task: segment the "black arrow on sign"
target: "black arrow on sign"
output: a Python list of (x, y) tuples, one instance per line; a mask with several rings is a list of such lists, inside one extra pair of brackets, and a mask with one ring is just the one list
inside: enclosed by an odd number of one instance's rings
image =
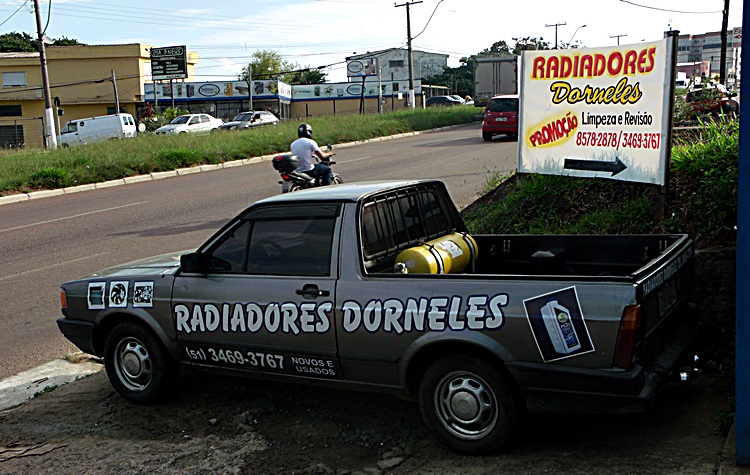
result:
[(613, 177), (628, 168), (617, 156), (614, 162), (595, 160), (578, 159), (566, 158), (564, 162), (564, 168), (570, 170), (574, 170), (600, 172), (611, 172)]

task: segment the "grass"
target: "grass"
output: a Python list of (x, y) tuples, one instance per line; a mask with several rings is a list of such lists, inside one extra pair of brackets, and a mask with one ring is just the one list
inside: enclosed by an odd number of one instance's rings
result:
[[(548, 175), (517, 175), (476, 204), (464, 210), (463, 214), (471, 233), (571, 234), (688, 233), (693, 237), (698, 247), (730, 247), (734, 245), (737, 207), (738, 153), (738, 120), (705, 123), (698, 134), (684, 139), (677, 139), (672, 151), (669, 193), (666, 197), (666, 214), (662, 216), (655, 214), (653, 207), (656, 189), (653, 185)], [(498, 181), (496, 176), (487, 178), (488, 187)]]
[[(142, 134), (134, 139), (103, 142), (49, 152), (30, 150), (0, 153), (0, 195), (66, 187), (98, 182), (204, 164), (215, 164), (285, 151), (296, 137), (296, 128), (300, 121), (289, 121), (274, 127), (267, 127), (244, 131), (221, 132), (207, 135), (155, 136), (151, 134)], [(311, 118), (307, 121), (313, 126), (315, 140), (320, 144), (358, 141), (384, 136), (472, 122), (476, 119), (477, 111), (474, 107), (455, 107), (393, 112), (381, 115), (354, 115)]]

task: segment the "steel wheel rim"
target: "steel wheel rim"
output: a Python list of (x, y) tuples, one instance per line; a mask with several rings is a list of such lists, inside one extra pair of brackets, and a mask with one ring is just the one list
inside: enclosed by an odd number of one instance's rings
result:
[(470, 372), (460, 371), (447, 374), (437, 384), (433, 395), (435, 411), (439, 421), (446, 430), (456, 437), (463, 440), (477, 440), (483, 438), (496, 427), (498, 419), (498, 405), (497, 398), (491, 388), (482, 378)]
[(147, 388), (153, 377), (153, 361), (146, 346), (139, 340), (133, 337), (128, 337), (122, 339), (118, 344), (114, 356), (114, 368), (119, 379), (126, 388), (132, 391), (142, 391)]

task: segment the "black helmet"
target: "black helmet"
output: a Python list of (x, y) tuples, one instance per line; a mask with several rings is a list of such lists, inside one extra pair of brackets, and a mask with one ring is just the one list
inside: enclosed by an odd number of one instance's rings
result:
[(312, 138), (312, 128), (309, 124), (305, 123), (304, 123), (299, 126), (297, 130), (298, 133), (298, 137), (302, 138), (300, 137)]

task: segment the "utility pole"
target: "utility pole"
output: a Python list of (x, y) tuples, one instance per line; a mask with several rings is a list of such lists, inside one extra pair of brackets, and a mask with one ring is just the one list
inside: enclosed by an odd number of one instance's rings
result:
[(620, 37), (624, 37), (628, 35), (626, 34), (621, 34), (619, 35), (611, 35), (610, 38), (617, 38), (617, 44), (619, 47), (620, 43)]
[(728, 24), (729, 4), (729, 0), (724, 0), (723, 17), (722, 23), (721, 40), (720, 72), (720, 79), (719, 81), (722, 85), (726, 85), (726, 66), (727, 34)]
[(120, 113), (120, 109), (119, 96), (116, 83), (116, 78), (114, 69), (112, 69), (111, 71), (112, 77), (111, 75), (111, 79), (113, 86), (114, 90), (115, 108), (115, 114), (119, 114)]
[(544, 26), (549, 27), (554, 27), (555, 29), (555, 45), (554, 49), (558, 49), (558, 27), (560, 26), (564, 26), (567, 24), (565, 23), (557, 23), (553, 24), (547, 24)]
[(42, 77), (44, 101), (45, 103), (45, 117), (44, 130), (45, 148), (48, 150), (55, 150), (57, 147), (57, 143), (54, 124), (54, 115), (52, 105), (50, 88), (48, 76), (46, 55), (44, 43), (44, 34), (42, 30), (42, 25), (41, 14), (38, 0), (34, 0), (34, 6), (36, 17)]
[(248, 66), (248, 74), (247, 81), (249, 90), (248, 91), (249, 97), (248, 95), (249, 103), (249, 111), (253, 111), (254, 110), (253, 99), (253, 88), (252, 71), (252, 67), (249, 63)]
[(406, 6), (407, 20), (407, 38), (408, 56), (409, 88), (409, 104), (411, 109), (415, 109), (414, 73), (413, 68), (413, 58), (412, 43), (410, 23), (410, 6), (416, 4), (422, 3), (422, 0), (417, 1), (407, 2), (403, 4), (394, 4), (394, 7), (399, 7)]

